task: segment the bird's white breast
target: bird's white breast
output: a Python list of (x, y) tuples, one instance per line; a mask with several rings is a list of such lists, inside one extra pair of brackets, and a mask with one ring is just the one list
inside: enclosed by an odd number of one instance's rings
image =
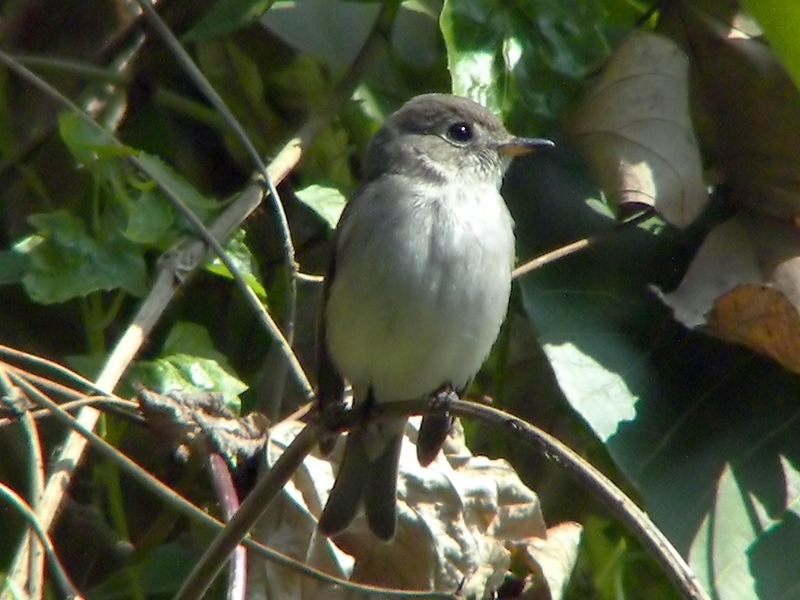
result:
[(372, 386), (378, 402), (422, 397), (448, 382), (457, 388), (466, 384), (487, 357), (507, 311), (514, 254), (513, 222), (495, 185), (454, 183), (444, 188), (431, 184), (401, 185), (389, 180), (372, 184), (371, 189), (354, 203), (339, 231), (335, 272), (326, 309), (326, 337), (331, 357), (344, 376), (357, 388)]

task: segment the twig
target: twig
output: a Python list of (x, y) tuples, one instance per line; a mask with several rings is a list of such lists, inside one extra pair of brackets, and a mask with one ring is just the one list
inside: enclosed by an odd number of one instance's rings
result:
[(227, 561), (233, 551), (247, 534), (272, 500), (280, 491), (306, 456), (319, 441), (320, 426), (315, 424), (310, 424), (303, 429), (279, 458), (271, 469), (265, 473), (241, 505), (238, 511), (207, 548), (181, 587), (174, 600), (193, 600), (201, 598)]
[(637, 225), (653, 216), (654, 212), (651, 208), (633, 216), (617, 224), (610, 229), (571, 243), (536, 257), (519, 266), (512, 271), (512, 278), (515, 279), (541, 267), (599, 243), (613, 236), (618, 235), (620, 231)]
[[(222, 509), (223, 516), (226, 521), (230, 521), (240, 506), (239, 499), (227, 463), (218, 452), (212, 452), (208, 458), (209, 468), (213, 485), (218, 503)], [(242, 600), (246, 597), (247, 559), (246, 549), (240, 545), (234, 550), (228, 577), (228, 583), (226, 591), (227, 600)]]
[[(64, 492), (68, 487), (73, 472), (82, 457), (86, 443), (81, 436), (69, 435), (58, 457), (58, 467), (48, 482), (42, 502), (39, 519), (46, 527), (50, 527)], [(249, 288), (236, 267), (218, 243), (192, 212), (187, 209), (175, 192), (168, 187), (161, 186), (167, 197), (173, 201), (173, 205), (179, 210), (194, 224), (199, 226), (198, 232), (209, 245), (220, 253), (219, 258), (230, 270), (237, 284), (258, 313), (265, 317), (263, 321), (279, 341), (290, 359), (294, 358), (294, 365), (299, 368), (299, 363), (289, 345), (256, 296)], [(103, 390), (112, 390), (145, 337), (145, 333), (136, 323), (128, 329), (110, 357), (99, 377), (96, 386)], [(105, 133), (112, 144), (123, 146), (116, 137), (96, 123), (82, 110), (47, 83), (24, 67), (4, 52), (0, 51), (0, 61), (38, 87), (58, 100), (87, 123)], [(77, 417), (81, 425), (92, 431), (101, 415), (94, 407), (84, 407)], [(129, 155), (129, 159), (138, 167), (152, 176), (148, 164), (135, 155)], [(14, 578), (18, 576), (21, 557), (19, 552), (12, 571)], [(300, 367), (299, 372), (306, 383), (307, 394), (312, 395), (311, 387)], [(148, 323), (152, 326), (160, 315), (148, 313)], [(174, 281), (179, 280), (172, 271), (172, 281), (167, 282), (171, 288)], [(123, 362), (120, 357), (130, 356)], [(167, 276), (163, 270), (161, 276)], [(247, 190), (240, 196), (245, 196)]]
[[(31, 489), (30, 494), (32, 510), (37, 513), (43, 496), (45, 484), (45, 463), (38, 428), (35, 421), (27, 410), (22, 417), (22, 421), (29, 447), (29, 475), (31, 483)], [(34, 542), (29, 531), (28, 542), (30, 549), (30, 553), (28, 582), (29, 596), (31, 600), (42, 600), (44, 587), (44, 559), (43, 548), (38, 541)]]
[[(620, 489), (609, 479), (581, 456), (551, 435), (511, 414), (490, 406), (469, 401), (457, 400), (447, 404), (447, 411), (457, 416), (475, 418), (501, 429), (506, 433), (536, 448), (542, 455), (556, 463), (585, 486), (614, 514), (621, 520), (661, 566), (686, 600), (711, 600), (703, 589), (691, 569), (671, 543), (646, 514)], [(442, 411), (441, 405), (427, 400), (412, 400), (379, 405), (374, 412), (375, 419), (381, 416), (420, 414)]]
[(287, 271), (286, 316), (283, 329), (284, 334), (290, 345), (293, 341), (296, 315), (296, 273), (298, 269), (288, 219), (272, 178), (258, 152), (244, 129), (219, 95), (197, 66), (167, 25), (160, 17), (150, 0), (136, 0), (144, 12), (150, 24), (166, 44), (179, 64), (189, 76), (202, 93), (224, 118), (245, 148), (268, 191), (278, 223), (283, 249), (285, 265)]
[[(97, 453), (118, 465), (121, 470), (156, 496), (182, 514), (209, 528), (222, 532), (225, 525), (188, 501), (159, 480), (141, 468), (138, 464), (76, 420), (58, 405), (30, 384), (18, 373), (10, 372), (9, 377), (27, 396), (31, 400), (49, 410), (56, 419), (79, 435), (86, 438)], [(250, 539), (242, 539), (240, 543), (259, 556), (306, 576), (322, 582), (360, 593), (396, 594), (396, 590), (360, 584), (355, 584), (327, 574)], [(453, 599), (451, 595), (420, 593), (405, 594), (410, 598), (427, 599), (441, 598)], [(292, 471), (297, 467), (286, 464), (284, 469)], [(291, 457), (292, 451), (285, 461)]]
[[(16, 508), (29, 524), (31, 528), (36, 534), (46, 553), (55, 578), (65, 597), (77, 600), (82, 600), (83, 596), (77, 588), (73, 585), (58, 558), (53, 545), (48, 536), (43, 525), (39, 522), (37, 516), (25, 500), (4, 484), (0, 482), (0, 495)], [(7, 577), (4, 588), (13, 581)], [(0, 587), (0, 592), (4, 591)], [(10, 592), (10, 596), (15, 595)]]

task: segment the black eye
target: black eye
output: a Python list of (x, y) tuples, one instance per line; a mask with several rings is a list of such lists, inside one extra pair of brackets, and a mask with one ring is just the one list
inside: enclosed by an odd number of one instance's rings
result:
[(465, 122), (458, 122), (449, 126), (446, 132), (446, 137), (451, 141), (461, 144), (465, 144), (472, 140), (474, 134), (471, 126)]

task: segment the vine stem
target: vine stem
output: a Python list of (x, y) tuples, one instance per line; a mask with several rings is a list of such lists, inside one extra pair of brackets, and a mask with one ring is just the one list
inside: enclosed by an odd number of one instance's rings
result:
[[(356, 59), (332, 92), (324, 109), (311, 117), (294, 138), (286, 143), (267, 168), (265, 180), (280, 181), (288, 175), (300, 160), (304, 152), (350, 97), (379, 46), (384, 40), (397, 9), (397, 3), (384, 3), (373, 28)], [(185, 280), (173, 271), (161, 269), (155, 288), (144, 302), (134, 322), (128, 328), (113, 350), (96, 383), (97, 388), (106, 393), (113, 390), (125, 370), (162, 314)], [(57, 458), (41, 499), (37, 517), (46, 531), (50, 529), (74, 473), (84, 454), (87, 444), (83, 436), (73, 431), (67, 437)], [(307, 398), (313, 397), (313, 389), (289, 343), (258, 301), (259, 314), (267, 317), (262, 320), (280, 347)], [(88, 115), (9, 55), (0, 50), (0, 61), (45, 92), (88, 119)], [(24, 586), (26, 575), (24, 566), (27, 562), (28, 545), (24, 542), (18, 549), (8, 576), (15, 584)], [(101, 413), (95, 406), (85, 406), (78, 413), (76, 422), (82, 429), (93, 431)], [(246, 197), (248, 208), (241, 216), (240, 224), (259, 203), (252, 202), (254, 186), (250, 186), (239, 197)], [(237, 281), (243, 279), (234, 265), (227, 265)], [(224, 262), (230, 262), (224, 252), (219, 257)], [(245, 285), (245, 293), (248, 298), (252, 290)], [(292, 274), (297, 271), (292, 258)], [(204, 226), (199, 233), (208, 233)], [(151, 298), (158, 299), (148, 303)]]

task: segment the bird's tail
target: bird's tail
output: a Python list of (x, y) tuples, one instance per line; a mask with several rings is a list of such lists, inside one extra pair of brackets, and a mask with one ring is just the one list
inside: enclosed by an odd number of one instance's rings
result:
[(367, 432), (359, 426), (348, 433), (341, 465), (327, 502), (319, 519), (318, 528), (325, 536), (333, 536), (347, 528), (354, 519), (362, 500), (368, 524), (373, 533), (381, 540), (387, 541), (393, 538), (397, 527), (396, 496), (399, 462), (403, 433), (403, 428), (399, 427), (399, 433), (392, 433), (379, 455), (371, 460), (367, 448)]

